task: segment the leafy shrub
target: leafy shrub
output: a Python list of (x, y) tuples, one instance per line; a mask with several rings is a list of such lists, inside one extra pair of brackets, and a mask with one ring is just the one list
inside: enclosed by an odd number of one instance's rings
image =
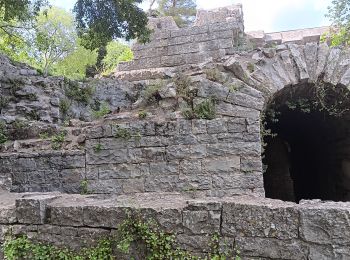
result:
[[(25, 236), (16, 237), (7, 236), (3, 247), (5, 259), (9, 260), (28, 259), (40, 260), (43, 259), (72, 260), (98, 260), (127, 259), (134, 259), (134, 254), (139, 256), (143, 259), (154, 260), (168, 259), (191, 260), (224, 260), (229, 259), (236, 260), (240, 260), (238, 249), (227, 246), (222, 248), (220, 241), (221, 239), (219, 235), (215, 234), (212, 238), (208, 248), (209, 254), (204, 258), (197, 257), (186, 251), (179, 248), (175, 235), (164, 232), (160, 228), (154, 221), (150, 220), (146, 221), (138, 215), (132, 216), (127, 213), (127, 219), (122, 222), (118, 227), (116, 236), (100, 240), (97, 246), (83, 249), (79, 252), (74, 252), (67, 249), (60, 249), (51, 245), (47, 245), (42, 243), (35, 243), (31, 241)], [(87, 185), (87, 181), (83, 181), (83, 186)]]
[(212, 68), (210, 69), (205, 69), (204, 72), (209, 80), (221, 83), (221, 84), (225, 83), (225, 78), (218, 68)]
[(144, 98), (148, 104), (154, 104), (161, 99), (158, 91), (163, 87), (163, 85), (161, 81), (159, 81), (154, 84), (146, 86), (148, 87), (144, 90), (143, 94)]
[(216, 112), (214, 100), (208, 99), (200, 103), (195, 106), (194, 109), (186, 109), (182, 111), (182, 115), (187, 119), (204, 119), (211, 120), (215, 118), (216, 116)]
[(52, 149), (56, 150), (61, 149), (63, 144), (65, 140), (65, 135), (67, 134), (63, 131), (61, 131), (61, 132), (53, 136), (52, 135), (51, 141), (51, 145)]
[(78, 82), (72, 81), (68, 79), (65, 79), (65, 92), (66, 96), (78, 102), (85, 103), (83, 104), (88, 104), (92, 97), (95, 91), (94, 87), (90, 86), (81, 87)]
[(147, 112), (145, 111), (141, 111), (138, 113), (138, 117), (141, 119), (145, 119), (147, 116)]
[(104, 101), (100, 107), (100, 109), (96, 111), (95, 109), (92, 113), (92, 114), (95, 119), (98, 119), (103, 117), (111, 112), (109, 105), (105, 102)]

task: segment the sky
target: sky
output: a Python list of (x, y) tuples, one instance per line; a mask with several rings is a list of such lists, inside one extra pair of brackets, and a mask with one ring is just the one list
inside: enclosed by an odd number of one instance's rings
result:
[[(197, 0), (197, 7), (200, 9), (211, 9), (226, 6), (233, 4), (242, 3), (245, 23), (245, 32), (251, 31), (262, 30), (266, 32), (272, 32), (315, 27), (329, 25), (330, 23), (324, 16), (327, 12), (327, 7), (331, 2), (331, 0)], [(49, 0), (52, 4), (69, 10), (73, 8), (75, 0)], [(143, 8), (147, 9), (148, 0), (144, 0)]]

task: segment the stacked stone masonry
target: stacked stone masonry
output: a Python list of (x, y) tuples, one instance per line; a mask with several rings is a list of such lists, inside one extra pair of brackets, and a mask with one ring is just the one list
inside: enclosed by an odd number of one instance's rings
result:
[(60, 246), (67, 246), (72, 249), (78, 249), (84, 246), (96, 245), (98, 240), (110, 236), (116, 232), (116, 227), (127, 218), (127, 212), (136, 207), (136, 212), (147, 219), (153, 219), (167, 232), (175, 233), (181, 247), (199, 255), (207, 253), (211, 237), (216, 234), (220, 235), (223, 243), (233, 244), (239, 249), (242, 259), (348, 259), (350, 255), (348, 246), (349, 240), (349, 203), (319, 202), (320, 201), (304, 202), (298, 205), (275, 200), (244, 196), (223, 199), (207, 200), (192, 199), (175, 193), (156, 193), (156, 194), (99, 198), (95, 195), (91, 196), (52, 194), (10, 194), (0, 195), (0, 241), (4, 240), (4, 234), (10, 230), (14, 234), (26, 233), (35, 240)]
[[(349, 259), (349, 203), (306, 201), (297, 204), (264, 198), (264, 189), (261, 150), (261, 116), (267, 103), (286, 88), (299, 89), (300, 85), (311, 86), (317, 83), (328, 84), (334, 88), (348, 88), (350, 84), (350, 50), (329, 47), (317, 42), (324, 29), (309, 30), (301, 39), (299, 32), (270, 34), (250, 34), (251, 40), (259, 47), (240, 52), (236, 48), (243, 38), (243, 17), (240, 5), (229, 9), (201, 13), (194, 27), (183, 29), (176, 28), (174, 22), (166, 18), (150, 21), (156, 30), (152, 42), (146, 45), (135, 45), (135, 62), (121, 64), (114, 76), (131, 82), (112, 79), (95, 79), (91, 82), (96, 90), (88, 104), (73, 101), (67, 114), (73, 123), (79, 119), (85, 121), (70, 129), (79, 145), (72, 147), (64, 146), (58, 151), (38, 148), (44, 141), (28, 141), (14, 138), (1, 147), (0, 160), (0, 201), (0, 244), (4, 241), (5, 234), (11, 230), (15, 235), (24, 233), (34, 239), (76, 249), (87, 244), (94, 244), (98, 239), (115, 233), (116, 226), (125, 219), (125, 209), (137, 209), (147, 218), (153, 218), (167, 231), (175, 233), (182, 247), (199, 254), (207, 248), (211, 236), (218, 233), (231, 244), (235, 243), (244, 259)], [(23, 119), (34, 109), (38, 109), (39, 119), (31, 121), (23, 139), (36, 137), (49, 128), (56, 134), (64, 121), (60, 100), (67, 98), (64, 90), (67, 83), (61, 78), (43, 78), (30, 68), (13, 63), (1, 55), (0, 95), (11, 97), (8, 105), (1, 108), (0, 120), (8, 125)], [(159, 107), (155, 114), (147, 107), (150, 116), (141, 120), (138, 115), (143, 91), (159, 79), (173, 80), (177, 73), (185, 73), (191, 80), (191, 90), (195, 90), (194, 106), (208, 99), (215, 100), (216, 119), (210, 120), (198, 119), (186, 120), (181, 112), (181, 105), (186, 105), (177, 95), (173, 83), (168, 83), (159, 89)], [(346, 131), (336, 143), (343, 152), (338, 160), (346, 162), (340, 168), (337, 160), (337, 180), (344, 184), (347, 180), (349, 155), (344, 145), (348, 143), (350, 131)], [(102, 102), (109, 103), (112, 112), (102, 119), (93, 121), (91, 107)], [(121, 130), (130, 137), (124, 138), (117, 133)], [(204, 21), (211, 16), (215, 22)], [(218, 78), (209, 76), (213, 71)], [(84, 196), (75, 193), (92, 193)], [(43, 194), (29, 192), (52, 192)], [(80, 87), (87, 87), (81, 82)], [(21, 88), (10, 88), (17, 85)]]

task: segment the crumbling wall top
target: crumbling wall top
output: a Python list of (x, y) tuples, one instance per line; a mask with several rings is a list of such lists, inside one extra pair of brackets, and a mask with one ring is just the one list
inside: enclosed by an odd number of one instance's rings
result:
[(194, 24), (194, 26), (201, 26), (209, 24), (217, 23), (230, 22), (238, 22), (242, 24), (243, 26), (243, 16), (242, 5), (240, 4), (236, 4), (238, 5), (233, 5), (225, 7), (209, 10), (198, 10)]

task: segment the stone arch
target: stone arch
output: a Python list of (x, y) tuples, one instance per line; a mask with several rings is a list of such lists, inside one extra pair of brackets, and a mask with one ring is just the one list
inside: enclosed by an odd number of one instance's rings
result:
[[(262, 158), (265, 165), (264, 182), (266, 197), (290, 201), (298, 201), (302, 199), (317, 199), (341, 201), (350, 201), (350, 150), (349, 146), (350, 142), (350, 111), (349, 93), (350, 81), (350, 50), (331, 48), (324, 44), (308, 43), (304, 46), (293, 44), (279, 45), (275, 48), (264, 48), (244, 57), (232, 57), (226, 63), (226, 67), (232, 71), (236, 77), (263, 93), (266, 105), (261, 115), (265, 115), (268, 110), (276, 110), (283, 115), (278, 116), (279, 121), (273, 126), (271, 120), (265, 124), (278, 136), (273, 137), (269, 136), (264, 138), (267, 143)], [(338, 111), (327, 111), (323, 107), (302, 108), (306, 111), (300, 111), (301, 107), (293, 110), (287, 107), (288, 102), (303, 106), (302, 101), (311, 102), (316, 102), (323, 94), (329, 110), (332, 110), (333, 105), (338, 104)], [(326, 92), (318, 94), (314, 91), (322, 89)], [(333, 116), (332, 112), (339, 112)]]

